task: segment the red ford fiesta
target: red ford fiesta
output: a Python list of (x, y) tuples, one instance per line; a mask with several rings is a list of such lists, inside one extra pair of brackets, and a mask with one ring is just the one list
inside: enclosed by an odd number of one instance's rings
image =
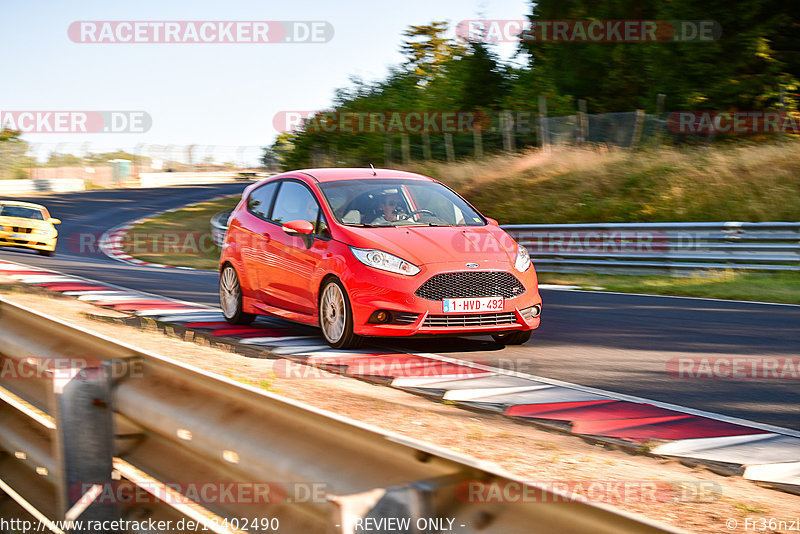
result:
[(541, 307), (536, 275), (528, 253), (492, 220), (483, 216), (455, 192), (434, 179), (404, 171), (337, 168), (294, 171), (275, 176), (249, 186), (230, 217), (220, 261), (220, 303), (225, 318), (233, 324), (249, 324), (257, 314), (267, 314), (320, 327), (327, 342), (334, 348), (353, 348), (363, 336), (385, 336), (491, 334), (499, 344), (523, 344), (539, 324)]

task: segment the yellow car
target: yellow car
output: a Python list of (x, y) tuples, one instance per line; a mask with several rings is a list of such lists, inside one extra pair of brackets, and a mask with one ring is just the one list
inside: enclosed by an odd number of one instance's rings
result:
[(43, 256), (52, 256), (56, 247), (58, 233), (54, 225), (61, 224), (60, 220), (52, 217), (44, 206), (32, 203), (0, 200), (0, 246), (22, 247), (36, 250)]

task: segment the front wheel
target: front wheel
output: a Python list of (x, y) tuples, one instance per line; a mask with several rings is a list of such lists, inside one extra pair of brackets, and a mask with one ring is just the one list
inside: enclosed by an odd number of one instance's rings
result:
[(506, 345), (519, 345), (523, 344), (529, 340), (532, 334), (532, 331), (518, 331), (506, 332), (492, 335), (493, 339), (499, 344)]
[(323, 336), (328, 344), (333, 348), (342, 349), (349, 349), (357, 347), (362, 339), (354, 334), (352, 312), (347, 294), (341, 282), (335, 279), (331, 279), (324, 284), (320, 294), (319, 307), (319, 321)]
[(231, 265), (226, 265), (222, 272), (220, 277), (219, 296), (220, 304), (224, 318), (228, 323), (240, 325), (250, 324), (254, 320), (256, 316), (242, 311), (242, 302), (243, 298), (240, 285), (236, 271)]
[(55, 251), (47, 250), (38, 250), (38, 254), (44, 256), (50, 257), (53, 256)]

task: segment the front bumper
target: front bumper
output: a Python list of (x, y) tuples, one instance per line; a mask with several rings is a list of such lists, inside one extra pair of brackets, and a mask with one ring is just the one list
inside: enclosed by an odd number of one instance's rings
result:
[(5, 246), (27, 248), (37, 250), (54, 251), (56, 247), (57, 237), (46, 237), (35, 234), (16, 234), (9, 232), (4, 232), (0, 231), (0, 246)]
[[(538, 292), (536, 274), (532, 265), (524, 274), (497, 266), (487, 266), (480, 271), (510, 271), (522, 284), (526, 291), (518, 296), (504, 299), (504, 309), (490, 313), (481, 312), (469, 313), (444, 313), (442, 300), (430, 300), (416, 296), (415, 291), (427, 280), (437, 274), (451, 272), (472, 272), (463, 270), (463, 262), (449, 264), (439, 264), (432, 268), (423, 265), (419, 274), (412, 277), (383, 272), (366, 266), (351, 266), (350, 275), (343, 280), (353, 309), (354, 332), (358, 335), (396, 337), (423, 335), (449, 335), (488, 334), (501, 332), (533, 330), (539, 326), (540, 320), (539, 313), (531, 314), (531, 308), (537, 306), (541, 310), (542, 301)], [(405, 324), (380, 323), (374, 324), (369, 322), (371, 315), (379, 310), (385, 310), (402, 317)]]

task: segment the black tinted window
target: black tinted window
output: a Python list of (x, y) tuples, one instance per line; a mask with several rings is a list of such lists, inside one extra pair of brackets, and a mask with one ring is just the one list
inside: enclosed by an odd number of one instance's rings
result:
[(16, 217), (40, 220), (45, 220), (42, 211), (38, 209), (20, 206), (8, 205), (3, 205), (0, 209), (0, 216)]
[(278, 182), (271, 182), (252, 191), (248, 198), (248, 210), (255, 215), (264, 219), (268, 219), (270, 207), (278, 184)]

